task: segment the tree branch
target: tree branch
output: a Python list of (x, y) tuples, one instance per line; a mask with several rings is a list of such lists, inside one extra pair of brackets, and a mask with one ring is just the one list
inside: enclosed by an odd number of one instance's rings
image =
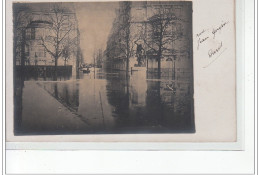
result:
[(59, 41), (58, 39), (58, 43), (60, 43), (67, 35), (67, 33), (68, 35), (71, 30), (71, 28), (72, 24), (69, 29)]
[(46, 51), (52, 55), (54, 58), (55, 56), (55, 55), (52, 51), (48, 49), (44, 42), (43, 38), (41, 38), (42, 42), (42, 46), (46, 49)]

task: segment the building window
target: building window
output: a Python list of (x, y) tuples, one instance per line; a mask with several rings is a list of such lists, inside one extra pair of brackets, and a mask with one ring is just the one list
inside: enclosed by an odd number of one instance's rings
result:
[(35, 30), (35, 38), (36, 40), (40, 40), (43, 33), (43, 30), (42, 30), (38, 28)]
[(31, 39), (31, 34), (30, 30), (27, 29), (26, 32), (26, 39), (29, 39), (27, 40)]
[(69, 16), (67, 15), (63, 15), (63, 17), (64, 21), (68, 22), (69, 20)]
[(35, 28), (31, 28), (31, 39), (35, 39)]
[(25, 47), (25, 56), (29, 56), (29, 46), (27, 44)]
[(39, 57), (44, 57), (44, 52), (39, 52)]

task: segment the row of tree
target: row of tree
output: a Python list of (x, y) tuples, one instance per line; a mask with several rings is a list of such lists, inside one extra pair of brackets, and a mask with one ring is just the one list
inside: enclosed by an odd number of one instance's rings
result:
[(97, 49), (99, 50), (94, 51), (93, 58), (93, 62), (95, 63), (93, 63), (95, 67), (102, 68), (102, 66), (104, 59), (104, 53), (102, 49)]
[[(56, 68), (58, 64), (58, 59), (63, 58), (65, 66), (66, 64), (73, 54), (76, 55), (76, 58), (81, 59), (82, 56), (79, 45), (79, 32), (75, 23), (69, 22), (67, 14), (69, 10), (63, 7), (62, 3), (53, 3), (51, 9), (43, 12), (47, 18), (43, 20), (49, 24), (44, 27), (44, 28), (45, 32), (38, 33), (40, 36), (40, 41), (42, 46), (47, 53), (52, 57)], [(25, 47), (27, 45), (29, 45), (29, 41), (26, 37), (26, 30), (28, 30), (29, 26), (32, 22), (42, 22), (44, 21), (35, 20), (34, 12), (34, 8), (30, 4), (24, 3), (14, 3), (13, 7), (13, 11), (14, 43), (14, 59), (16, 60), (19, 53), (21, 57), (21, 66), (24, 66), (26, 58)], [(77, 60), (78, 63), (81, 60)]]
[[(179, 18), (175, 15), (174, 10), (165, 6), (161, 6), (155, 10), (151, 16), (145, 21), (139, 22), (141, 24), (141, 28), (139, 24), (138, 30), (134, 22), (134, 19), (131, 13), (131, 2), (122, 2), (118, 16), (113, 28), (114, 36), (111, 36), (112, 40), (116, 40), (118, 41), (114, 44), (107, 46), (107, 52), (112, 52), (115, 47), (119, 47), (119, 51), (124, 54), (124, 56), (126, 63), (126, 72), (130, 71), (129, 70), (129, 61), (130, 57), (134, 55), (134, 47), (141, 46), (136, 43), (142, 43), (144, 50), (144, 54), (150, 58), (155, 58), (158, 63), (158, 76), (160, 79), (161, 73), (161, 60), (165, 55), (174, 54), (181, 51), (175, 47), (171, 45), (174, 41), (182, 39), (184, 37), (181, 25), (186, 21)], [(137, 31), (137, 33), (133, 34), (132, 30)], [(173, 28), (177, 28), (180, 30), (173, 30)]]

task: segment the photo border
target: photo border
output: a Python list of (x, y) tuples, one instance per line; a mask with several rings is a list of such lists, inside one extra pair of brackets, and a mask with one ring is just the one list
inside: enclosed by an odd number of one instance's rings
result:
[[(112, 142), (106, 141), (102, 142), (66, 142), (42, 142), (44, 141), (36, 142), (6, 142), (6, 148), (11, 150), (14, 149), (44, 149), (49, 150), (56, 149), (63, 150), (70, 149), (77, 150), (81, 149), (94, 150), (243, 150), (244, 148), (244, 134), (243, 136), (244, 130), (243, 121), (244, 113), (244, 108), (242, 103), (236, 103), (237, 123), (237, 142), (173, 142), (150, 142)], [(244, 8), (243, 1), (239, 0), (238, 3), (235, 3), (237, 9), (243, 9), (241, 10), (235, 10), (236, 16), (236, 29), (238, 29), (236, 32), (236, 45), (237, 47), (236, 52), (237, 58), (236, 67), (238, 68), (236, 71), (236, 77), (241, 77), (244, 73), (243, 64), (244, 61), (242, 55), (244, 55), (243, 43), (244, 39), (243, 30), (243, 21), (238, 19), (243, 19), (244, 13), (243, 15)], [(236, 94), (237, 102), (242, 102), (244, 98), (244, 89), (243, 85), (245, 80), (238, 78), (236, 80)], [(27, 0), (23, 2), (43, 2), (40, 0)], [(68, 1), (64, 0), (64, 2), (82, 2), (82, 0), (77, 1), (75, 0)], [(8, 3), (14, 2), (14, 0), (9, 0)], [(99, 137), (99, 135), (96, 136)]]
[[(254, 109), (250, 111), (250, 113), (251, 115), (253, 111), (254, 117), (254, 128), (253, 126), (254, 131), (254, 135), (251, 137), (249, 138), (247, 134), (245, 136), (245, 144), (252, 144), (252, 137), (253, 137), (254, 142), (253, 143), (253, 151), (252, 149), (252, 145), (251, 146), (245, 145), (244, 150), (245, 151), (199, 151), (201, 153), (201, 157), (205, 157), (204, 153), (205, 154), (209, 154), (213, 153), (222, 154), (226, 155), (231, 154), (241, 161), (239, 163), (238, 165), (241, 165), (241, 168), (240, 166), (232, 167), (227, 167), (222, 165), (222, 164), (214, 166), (215, 168), (209, 172), (205, 172), (205, 169), (210, 170), (207, 167), (207, 165), (204, 165), (205, 167), (206, 168), (200, 171), (198, 169), (196, 172), (194, 171), (190, 173), (184, 172), (186, 171), (181, 172), (177, 172), (178, 173), (194, 174), (198, 173), (217, 174), (225, 173), (225, 174), (229, 173), (236, 174), (256, 174), (258, 173), (258, 169), (256, 165), (258, 165), (258, 155), (255, 156), (255, 153), (258, 153), (258, 128), (258, 121), (257, 117), (258, 111), (257, 109), (258, 105), (258, 98), (253, 97), (255, 99), (252, 99), (252, 94), (252, 93), (256, 95), (258, 94), (257, 87), (258, 89), (258, 82), (256, 78), (257, 78), (258, 68), (258, 62), (256, 58), (257, 58), (258, 55), (257, 48), (253, 54), (254, 56), (254, 63), (253, 67), (251, 66), (247, 67), (247, 71), (249, 68), (249, 70), (253, 68), (254, 77), (255, 82), (254, 80), (253, 86), (254, 92), (250, 92), (251, 89), (252, 91), (252, 81), (253, 80), (249, 81), (245, 77), (246, 81), (244, 81), (243, 87), (243, 91), (246, 91), (246, 94), (243, 100), (243, 102), (239, 101), (244, 104), (244, 106), (252, 105), (252, 100), (255, 100), (253, 101), (254, 105)], [(21, 167), (16, 170), (17, 171), (24, 169), (23, 170), (28, 172), (33, 170), (29, 170), (30, 167), (31, 169), (33, 165), (36, 165), (36, 169), (40, 170), (42, 172), (48, 172), (48, 170), (41, 169), (45, 167), (46, 169), (46, 166), (41, 166), (43, 165), (38, 162), (42, 163), (46, 163), (46, 160), (46, 159), (37, 160), (34, 158), (29, 156), (35, 155), (36, 157), (40, 155), (42, 156), (47, 153), (49, 155), (51, 155), (50, 153), (52, 153), (52, 159), (55, 156), (60, 155), (58, 156), (62, 155), (58, 153), (61, 153), (65, 155), (61, 158), (65, 158), (63, 161), (65, 162), (66, 161), (72, 162), (74, 160), (66, 160), (66, 157), (67, 155), (71, 155), (69, 153), (75, 154), (76, 155), (75, 151), (69, 151), (72, 149), (70, 149), (66, 151), (53, 151), (49, 150), (45, 151), (28, 150), (24, 150), (24, 148), (20, 149), (22, 150), (17, 150), (18, 148), (14, 149), (16, 150), (7, 150), (7, 157), (9, 157), (7, 161), (7, 162), (9, 165), (7, 166), (10, 170), (11, 167), (14, 168), (16, 167), (10, 165), (10, 164), (15, 163), (18, 161), (13, 161), (17, 159), (27, 162), (27, 164), (23, 162), (23, 165), (28, 165), (26, 166), (21, 168)], [(250, 18), (253, 17), (249, 15), (245, 17), (245, 21), (243, 22), (242, 29), (240, 30), (244, 30), (246, 31), (242, 32), (248, 34), (248, 32), (252, 32), (254, 30), (254, 31), (253, 33), (257, 35), (258, 35), (258, 32), (256, 31), (254, 29), (256, 29), (257, 29), (258, 25), (254, 26), (253, 29), (249, 29), (245, 29), (245, 26), (248, 25), (249, 27), (250, 28), (250, 26), (252, 27), (252, 23)], [(89, 170), (85, 168), (79, 169), (78, 170), (79, 173), (84, 171), (84, 173), (88, 172), (89, 173), (93, 173), (93, 170), (97, 170), (94, 173), (103, 173), (99, 171), (100, 167), (98, 163), (98, 161), (93, 161), (98, 164), (93, 168), (91, 169), (92, 171), (87, 171)], [(245, 38), (245, 35), (243, 34), (243, 38), (244, 38), (243, 42), (244, 47), (242, 47), (242, 48), (246, 47), (247, 49), (252, 50), (250, 47), (252, 46), (251, 40), (252, 42), (252, 38), (253, 37), (249, 36), (251, 38)], [(163, 151), (151, 151), (145, 153), (152, 155), (157, 155), (157, 158), (160, 159), (160, 155), (164, 155), (163, 158), (166, 160), (172, 160), (168, 158), (164, 158), (168, 156), (164, 154), (161, 152)], [(131, 157), (131, 160), (138, 161), (137, 157), (138, 157), (144, 155), (143, 151), (124, 151), (135, 155), (136, 156), (138, 156), (134, 159), (135, 158)], [(105, 169), (107, 175), (108, 172), (110, 173), (114, 173), (118, 172), (122, 173), (131, 173), (131, 171), (123, 171), (122, 168), (117, 171), (116, 171), (112, 169), (111, 168), (116, 168), (112, 166), (109, 171), (106, 170), (110, 169), (107, 167)], [(107, 152), (112, 152), (110, 151), (89, 151), (83, 150), (78, 152), (83, 155), (86, 155), (86, 152), (100, 153), (104, 153), (105, 156)], [(173, 151), (174, 153), (180, 153), (179, 156), (182, 156), (183, 154), (190, 153), (192, 156), (194, 153), (198, 153), (198, 151)], [(4, 119), (2, 119), (2, 124), (3, 128), (2, 133), (3, 140), (2, 141), (3, 148), (2, 152), (5, 153), (4, 142), (5, 144), (4, 135), (5, 132), (4, 127)], [(246, 6), (247, 4), (247, 8), (245, 10), (248, 15), (253, 10), (251, 6), (253, 4), (247, 3), (250, 1), (247, 1)], [(57, 166), (58, 168), (59, 169), (54, 171), (60, 173), (65, 173), (64, 170), (68, 170), (70, 168), (66, 167), (63, 167)], [(137, 166), (137, 170), (138, 170), (141, 172), (145, 172), (140, 169), (143, 169), (139, 167), (140, 163), (135, 163), (132, 161), (133, 164), (129, 167), (132, 168), (134, 168), (136, 164)], [(54, 170), (50, 168), (56, 167), (55, 166), (50, 164), (50, 163), (47, 163), (48, 164), (46, 164), (49, 169), (49, 173), (53, 173)], [(244, 163), (248, 164), (248, 160), (251, 166), (252, 163), (254, 165), (253, 168), (248, 166), (247, 168), (243, 167), (242, 168), (243, 163)], [(73, 171), (72, 168), (80, 168), (81, 164), (78, 166), (74, 165), (67, 173), (69, 173)], [(115, 155), (117, 155), (116, 153), (120, 154), (122, 151), (112, 151)], [(249, 59), (251, 55), (247, 53), (246, 52), (244, 56), (248, 56), (248, 60)], [(2, 95), (4, 96), (5, 89), (3, 84)], [(197, 158), (194, 159), (194, 157), (192, 158), (196, 161), (198, 159), (199, 159), (198, 162), (203, 162), (201, 159)], [(248, 132), (249, 129), (251, 130), (251, 128), (245, 127), (245, 132)], [(248, 87), (244, 87), (246, 84), (250, 84), (250, 86), (248, 91)], [(257, 45), (258, 47), (258, 40), (254, 40), (256, 46)], [(222, 157), (215, 154), (216, 155), (212, 158), (216, 158)], [(216, 169), (219, 168), (221, 167), (223, 168), (221, 172)], [(246, 72), (244, 72), (242, 77), (248, 76), (249, 75), (244, 73)], [(4, 99), (3, 97), (2, 100), (2, 107), (6, 105), (3, 103)], [(172, 151), (166, 151), (170, 156), (172, 152)], [(180, 166), (183, 168), (187, 168), (187, 164), (186, 166)], [(176, 173), (176, 171), (172, 169), (172, 172), (176, 174)], [(247, 63), (243, 58), (243, 62), (248, 65)], [(2, 36), (4, 36), (4, 31), (2, 31)], [(4, 77), (4, 73), (3, 71), (2, 73), (2, 77)], [(1, 47), (4, 47), (4, 41), (2, 41), (3, 46)], [(4, 64), (2, 64), (3, 70), (4, 71)], [(213, 163), (209, 161), (208, 160), (208, 164), (209, 164)], [(245, 4), (243, 4), (243, 9), (245, 8)], [(246, 117), (245, 122), (248, 122), (247, 118)], [(27, 156), (27, 157), (23, 157), (21, 160), (21, 156)], [(246, 41), (249, 45), (245, 45)], [(248, 72), (251, 74), (252, 72), (252, 70)], [(3, 114), (4, 114), (4, 109), (2, 110)], [(245, 113), (249, 113), (248, 112), (244, 110)], [(75, 158), (72, 156), (68, 158)], [(119, 157), (117, 156), (115, 156), (115, 159)], [(56, 164), (54, 165), (56, 165), (60, 162), (56, 162)], [(1, 13), (5, 13), (3, 8), (3, 12)], [(2, 60), (2, 63), (4, 63), (4, 60)], [(247, 100), (247, 102), (245, 105), (245, 101)], [(141, 155), (137, 153), (142, 153), (142, 155)], [(247, 157), (248, 158), (244, 160), (245, 157)], [(117, 162), (120, 162), (120, 160), (117, 160)], [(211, 164), (210, 166), (211, 169), (212, 167), (212, 165)], [(147, 168), (147, 166), (142, 167), (145, 168)], [(150, 170), (154, 168), (150, 167)], [(158, 154), (153, 154), (157, 152)], [(48, 162), (48, 160), (50, 157), (47, 159), (47, 161)], [(255, 2), (254, 0), (254, 4), (255, 6)], [(256, 1), (256, 5), (258, 5), (257, 3)], [(256, 8), (258, 9), (258, 7), (254, 7)], [(258, 11), (256, 12), (258, 15)], [(154, 172), (152, 173), (156, 173), (158, 172)], [(243, 1), (244, 3), (244, 0), (240, 0)], [(243, 12), (245, 11), (243, 10), (242, 10)], [(250, 133), (252, 133), (253, 132), (249, 132)], [(56, 153), (54, 154), (53, 152), (54, 152)], [(28, 157), (31, 157), (29, 158), (28, 160)], [(102, 157), (102, 158), (106, 159), (103, 157)], [(29, 161), (29, 162), (26, 161), (30, 160)], [(229, 168), (229, 170), (226, 169)], [(3, 54), (4, 56), (4, 51)], [(240, 154), (242, 153), (243, 155)], [(96, 154), (99, 155), (101, 154)], [(253, 154), (254, 156), (251, 155)], [(253, 158), (253, 163), (252, 161)], [(236, 168), (238, 169), (233, 169)]]

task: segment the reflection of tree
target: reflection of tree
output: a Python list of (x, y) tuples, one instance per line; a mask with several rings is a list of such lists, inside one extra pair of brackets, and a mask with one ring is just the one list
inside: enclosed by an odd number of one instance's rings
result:
[[(26, 59), (26, 29), (27, 25), (32, 21), (31, 11), (30, 7), (26, 4), (20, 3), (14, 3), (13, 6), (13, 59), (14, 81), (14, 131), (16, 135), (20, 130), (21, 124), (22, 124), (22, 120), (23, 98), (22, 100), (23, 94), (24, 82), (25, 78), (24, 71), (24, 67)], [(18, 71), (16, 67), (16, 62), (18, 57), (20, 57), (20, 64), (21, 66)], [(20, 55), (17, 54), (20, 53)]]
[(152, 119), (156, 124), (157, 121), (157, 124), (161, 123), (164, 117), (163, 114), (164, 111), (163, 110), (161, 97), (160, 90), (161, 86), (161, 82), (159, 81), (150, 81), (148, 82), (147, 83), (147, 93), (146, 100), (147, 112)]
[[(176, 94), (171, 90), (167, 88), (165, 83), (160, 81), (147, 81), (147, 89), (145, 93), (146, 98), (145, 100), (145, 104), (138, 104), (138, 100), (134, 99), (139, 95), (134, 84), (127, 84), (125, 76), (121, 76), (112, 78), (107, 77), (107, 86), (106, 86), (108, 101), (111, 106), (113, 106), (113, 113), (116, 118), (116, 122), (117, 126), (123, 128), (127, 128), (134, 132), (138, 132), (138, 128), (146, 132), (194, 132), (194, 118), (192, 112), (192, 99), (191, 94), (183, 94), (184, 90), (176, 86)], [(129, 86), (131, 90), (129, 92)]]
[[(57, 100), (59, 97), (58, 92), (58, 88), (57, 83), (54, 83), (54, 96)], [(47, 89), (47, 91), (48, 91), (48, 90)]]
[(14, 80), (15, 81), (14, 84), (15, 88), (14, 86), (14, 130), (15, 134), (20, 131), (20, 128), (22, 123), (22, 119), (23, 101), (23, 95), (24, 81), (24, 77), (22, 74), (19, 79), (17, 76)]
[[(124, 127), (124, 126), (131, 127), (139, 127), (155, 125), (162, 122), (162, 106), (160, 94), (160, 82), (153, 82), (149, 84), (146, 96), (146, 107), (143, 103), (138, 105), (138, 100), (134, 98), (136, 98), (138, 94), (136, 88), (133, 84), (129, 84), (125, 75), (121, 73), (119, 77), (115, 77), (111, 78), (107, 77), (107, 85), (106, 87), (107, 91), (108, 103), (114, 107), (114, 114), (117, 118), (117, 125)], [(130, 87), (132, 90), (128, 91)]]
[(79, 103), (79, 86), (78, 84), (74, 85), (70, 85), (66, 83), (53, 83), (51, 84), (47, 84), (43, 86), (44, 85), (38, 84), (42, 87), (52, 96), (59, 102), (62, 104), (71, 111), (75, 113), (78, 109)]
[(108, 101), (114, 108), (114, 113), (117, 115), (115, 116), (124, 117), (122, 116), (126, 117), (129, 116), (129, 86), (127, 82), (126, 83), (127, 79), (124, 74), (118, 74), (121, 76), (117, 77), (107, 77), (107, 87), (106, 85)]

